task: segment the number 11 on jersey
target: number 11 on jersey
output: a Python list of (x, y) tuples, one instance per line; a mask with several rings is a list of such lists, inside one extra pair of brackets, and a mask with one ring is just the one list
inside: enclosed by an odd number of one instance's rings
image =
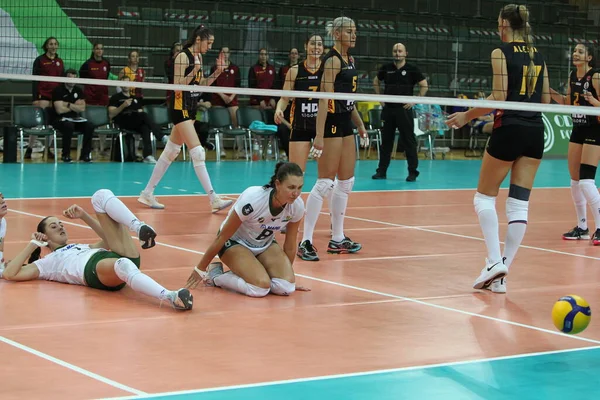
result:
[[(529, 66), (523, 66), (523, 73), (522, 84), (521, 88), (520, 95), (524, 95), (527, 94), (527, 82), (529, 70)], [(538, 78), (541, 72), (542, 66), (535, 65), (534, 70), (535, 72), (532, 83), (534, 88), (535, 88), (537, 84)]]

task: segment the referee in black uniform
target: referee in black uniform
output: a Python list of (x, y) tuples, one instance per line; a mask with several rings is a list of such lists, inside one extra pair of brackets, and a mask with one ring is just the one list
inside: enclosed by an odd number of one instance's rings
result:
[[(378, 169), (372, 177), (374, 179), (386, 179), (394, 141), (396, 128), (399, 132), (399, 146), (405, 150), (408, 167), (408, 176), (406, 180), (410, 182), (415, 181), (419, 174), (418, 169), (417, 141), (414, 132), (414, 119), (412, 110), (413, 104), (391, 103), (387, 104), (381, 103), (383, 107), (382, 116), (383, 121), (382, 142)], [(412, 96), (415, 84), (419, 85), (419, 96), (425, 96), (428, 90), (428, 83), (419, 69), (414, 65), (406, 62), (407, 52), (404, 44), (398, 43), (393, 46), (393, 62), (385, 64), (381, 67), (373, 81), (375, 92), (381, 95), (381, 82), (385, 83), (385, 95), (397, 95)]]

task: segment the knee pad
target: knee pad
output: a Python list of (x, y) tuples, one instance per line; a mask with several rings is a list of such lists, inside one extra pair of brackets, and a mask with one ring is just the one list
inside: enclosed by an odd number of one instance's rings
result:
[(311, 192), (312, 193), (319, 196), (323, 199), (328, 198), (330, 193), (333, 191), (335, 185), (333, 180), (326, 178), (318, 178)]
[(250, 297), (254, 297), (258, 298), (267, 296), (269, 293), (271, 289), (269, 288), (263, 288), (247, 283), (246, 282), (247, 287), (246, 288), (246, 295)]
[(582, 164), (581, 163), (579, 172), (580, 178), (579, 176), (580, 180), (589, 179), (594, 180), (596, 175), (597, 167), (595, 166), (590, 165), (586, 164)]
[(132, 278), (141, 273), (133, 262), (127, 258), (120, 258), (115, 262), (114, 266), (114, 270), (117, 276), (124, 282), (125, 282), (129, 285), (131, 285)]
[(509, 198), (513, 198), (519, 200), (525, 201), (529, 201), (531, 190), (517, 185), (511, 184), (509, 188)]
[(192, 159), (193, 165), (194, 167), (204, 165), (205, 163), (205, 151), (203, 147), (201, 146), (197, 146), (189, 150), (190, 158)]
[(579, 182), (579, 186), (587, 202), (592, 205), (592, 206), (598, 202), (600, 195), (596, 186), (594, 179), (581, 179)]
[(517, 199), (512, 197), (508, 197), (506, 201), (506, 213), (509, 225), (515, 223), (522, 223), (527, 224), (528, 214), (528, 206), (529, 202), (524, 200)]
[(474, 197), (474, 204), (475, 210), (478, 215), (483, 211), (488, 210), (495, 210), (496, 197), (489, 196), (481, 194), (482, 193), (477, 192)]
[(336, 184), (336, 190), (340, 191), (343, 193), (347, 194), (351, 193), (355, 180), (355, 179), (356, 178), (352, 177), (346, 180), (338, 180)]
[(107, 189), (100, 189), (94, 193), (91, 199), (92, 204), (94, 209), (97, 213), (106, 213), (106, 205), (110, 199), (115, 197), (114, 193)]
[(295, 283), (291, 283), (286, 280), (278, 278), (271, 278), (270, 290), (272, 294), (283, 296), (288, 296), (292, 294), (295, 290)]
[(170, 162), (172, 162), (176, 160), (181, 150), (181, 145), (178, 145), (169, 140), (165, 146), (160, 158), (163, 158), (163, 156)]

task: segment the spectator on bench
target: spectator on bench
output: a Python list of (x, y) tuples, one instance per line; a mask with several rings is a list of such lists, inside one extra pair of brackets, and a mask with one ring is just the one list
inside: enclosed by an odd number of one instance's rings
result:
[[(60, 85), (55, 88), (52, 93), (52, 98), (54, 109), (57, 115), (53, 125), (55, 129), (61, 133), (62, 137), (62, 162), (69, 163), (73, 162), (70, 156), (71, 141), (74, 131), (83, 133), (83, 143), (80, 157), (80, 161), (88, 163), (91, 162), (91, 149), (94, 126), (85, 119), (80, 116), (85, 111), (86, 105), (82, 89), (78, 87), (73, 83), (69, 82)], [(69, 78), (77, 78), (77, 72), (73, 69), (69, 69), (65, 72), (65, 76)]]
[(109, 116), (120, 128), (134, 131), (140, 134), (142, 138), (143, 148), (143, 162), (155, 165), (156, 161), (152, 153), (151, 132), (153, 132), (157, 140), (161, 140), (165, 144), (169, 136), (164, 135), (159, 127), (155, 126), (147, 114), (143, 111), (141, 99), (131, 96), (132, 91), (127, 86), (127, 82), (130, 82), (130, 77), (124, 74), (120, 79), (123, 83), (121, 92), (115, 94), (110, 98), (108, 110)]

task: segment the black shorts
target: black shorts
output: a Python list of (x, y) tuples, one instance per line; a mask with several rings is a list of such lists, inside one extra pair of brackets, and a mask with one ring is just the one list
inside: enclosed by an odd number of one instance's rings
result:
[(171, 108), (169, 111), (170, 111), (170, 117), (173, 124), (176, 125), (182, 122), (190, 120), (195, 121), (196, 115), (197, 110), (176, 110)]
[(579, 144), (600, 145), (600, 125), (579, 126), (575, 125), (573, 128), (569, 142)]
[(305, 130), (301, 129), (295, 129), (295, 128), (291, 130), (289, 142), (309, 142), (314, 139), (316, 135), (316, 131)]
[(353, 125), (351, 119), (351, 113), (343, 113), (339, 114), (327, 114), (327, 118), (325, 124), (324, 138), (341, 138), (354, 135)]
[(522, 156), (537, 159), (542, 159), (544, 150), (544, 126), (528, 127), (516, 125), (509, 125), (494, 128), (488, 143), (487, 152), (492, 156), (503, 161), (514, 161)]

